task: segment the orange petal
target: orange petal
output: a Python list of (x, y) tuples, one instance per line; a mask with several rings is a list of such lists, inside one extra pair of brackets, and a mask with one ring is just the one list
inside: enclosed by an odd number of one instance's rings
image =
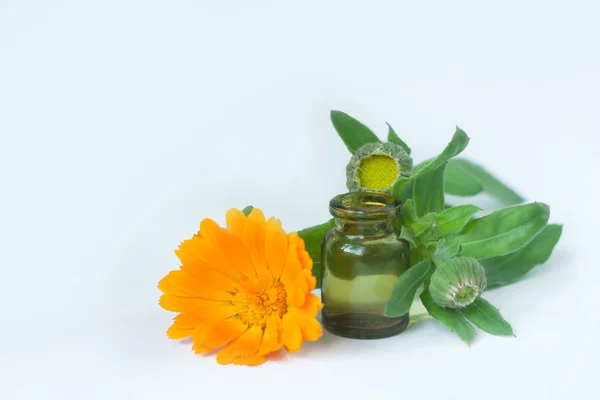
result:
[(251, 258), (256, 271), (267, 267), (265, 248), (266, 223), (264, 215), (261, 210), (255, 208), (249, 215), (243, 230), (242, 239), (243, 243)]
[[(201, 235), (196, 235), (192, 239), (184, 241), (176, 252), (182, 263), (192, 273), (196, 273), (198, 268), (202, 269), (208, 267), (218, 270), (226, 274), (232, 279), (237, 280), (240, 276), (240, 269), (249, 268), (243, 264), (249, 264), (246, 262), (241, 265), (236, 261), (231, 264), (229, 256), (231, 241), (230, 237), (235, 237), (235, 235), (220, 227), (212, 219), (204, 219), (200, 225)], [(238, 246), (235, 250), (236, 254), (243, 246), (238, 238)]]
[(175, 252), (177, 256), (180, 260), (183, 265), (196, 265), (204, 262), (199, 252), (199, 244), (201, 237), (196, 235), (191, 239), (183, 241)]
[(285, 262), (285, 266), (281, 275), (281, 281), (285, 284), (289, 284), (294, 282), (297, 278), (299, 273), (304, 269), (300, 260), (296, 246), (299, 242), (294, 238), (297, 233), (293, 233), (288, 236), (289, 245), (287, 255)]
[(297, 250), (298, 258), (302, 264), (302, 268), (305, 269), (312, 270), (313, 261), (310, 257), (309, 253), (305, 249), (305, 243), (303, 239), (296, 234), (292, 233), (290, 240), (293, 240)]
[(236, 314), (237, 312), (236, 308), (231, 304), (226, 303), (219, 306), (211, 307), (201, 307), (180, 313), (173, 319), (176, 325), (181, 328), (195, 328), (207, 321), (211, 320), (226, 319)]
[(270, 315), (267, 320), (262, 343), (257, 353), (261, 355), (266, 355), (281, 349), (282, 343), (280, 339), (281, 331), (281, 319), (276, 315)]
[(301, 312), (296, 309), (292, 309), (286, 315), (292, 322), (294, 324), (299, 327), (303, 337), (306, 340), (314, 341), (318, 339), (322, 336), (322, 328), (318, 321), (315, 318)]
[(314, 318), (317, 316), (319, 310), (323, 308), (323, 305), (319, 297), (311, 293), (309, 294), (303, 307), (301, 307), (301, 311)]
[(253, 277), (256, 273), (252, 260), (241, 239), (234, 234), (222, 228), (217, 232), (217, 239), (218, 247), (222, 253), (224, 264), (248, 277)]
[(230, 301), (234, 298), (232, 293), (212, 288), (205, 285), (196, 280), (196, 282), (189, 282), (196, 278), (187, 277), (182, 274), (177, 274), (183, 271), (173, 271), (159, 282), (159, 289), (165, 293), (174, 297), (181, 297), (198, 298), (212, 300)]
[(239, 284), (242, 292), (250, 294), (255, 293), (259, 291), (269, 289), (273, 282), (273, 278), (270, 271), (265, 269), (261, 269), (257, 275), (251, 278), (246, 278), (242, 280)]
[(287, 284), (285, 285), (292, 284), (296, 280), (301, 271), (303, 271), (302, 265), (299, 260), (295, 249), (291, 248), (288, 254), (284, 269), (280, 279), (282, 283)]
[(287, 351), (291, 352), (295, 352), (300, 350), (303, 338), (302, 333), (299, 327), (295, 324), (294, 319), (290, 317), (289, 312), (284, 315), (282, 322), (282, 340), (285, 347)]
[(175, 251), (182, 264), (182, 270), (194, 275), (199, 278), (202, 278), (202, 271), (209, 268), (220, 271), (231, 280), (236, 280), (240, 278), (240, 273), (234, 269), (230, 268), (227, 264), (213, 234), (212, 236), (203, 237), (197, 236), (180, 244), (179, 249)]
[(203, 353), (211, 351), (237, 338), (247, 330), (248, 326), (236, 317), (223, 320), (217, 320), (200, 327), (193, 332), (192, 338), (195, 342), (193, 348), (197, 353)]
[(164, 293), (184, 297), (194, 297), (194, 293), (192, 292), (186, 287), (179, 284), (182, 279), (183, 272), (179, 270), (175, 270), (168, 273), (158, 284), (158, 288)]
[(243, 212), (237, 209), (229, 209), (226, 214), (226, 222), (228, 230), (234, 234), (241, 239), (243, 235), (244, 225), (245, 227), (247, 217), (245, 216)]
[(251, 355), (253, 356), (245, 357), (240, 357), (236, 358), (233, 362), (233, 364), (238, 365), (242, 365), (255, 366), (259, 365), (263, 363), (267, 360), (267, 356), (261, 355)]
[(223, 245), (213, 237), (212, 239), (206, 238), (202, 238), (198, 239), (196, 245), (199, 256), (202, 260), (200, 267), (202, 269), (209, 268), (220, 271), (232, 280), (237, 281), (243, 276), (235, 264), (232, 264), (225, 254), (226, 249), (224, 250)]
[(192, 335), (194, 328), (181, 328), (173, 324), (167, 331), (167, 336), (171, 339), (183, 339), (188, 337)]
[(204, 238), (210, 241), (216, 241), (215, 237), (216, 233), (222, 228), (213, 220), (209, 218), (206, 218), (200, 222), (200, 235)]
[(179, 312), (191, 310), (197, 308), (217, 308), (229, 304), (228, 302), (210, 300), (194, 297), (180, 297), (167, 294), (162, 294), (159, 300), (160, 306), (169, 311)]
[(288, 305), (293, 306), (299, 307), (304, 305), (307, 296), (310, 291), (310, 284), (313, 278), (308, 270), (302, 270), (297, 276), (296, 280), (291, 284), (286, 284), (286, 290), (288, 294), (288, 298), (287, 299)]
[(190, 285), (198, 284), (197, 285), (227, 292), (234, 292), (240, 287), (232, 278), (221, 271), (207, 266), (200, 268), (191, 268), (184, 265), (180, 268), (188, 275), (192, 275), (197, 279), (193, 280), (189, 280)]
[(217, 362), (220, 364), (227, 364), (231, 363), (236, 359), (240, 357), (247, 357), (253, 355), (255, 355), (259, 348), (261, 343), (263, 334), (261, 326), (253, 326), (235, 340), (231, 342), (217, 353)]
[(281, 227), (279, 221), (273, 218), (270, 218), (267, 223), (266, 230), (266, 254), (268, 267), (271, 270), (274, 277), (279, 278), (281, 275), (285, 265), (288, 246), (287, 236)]

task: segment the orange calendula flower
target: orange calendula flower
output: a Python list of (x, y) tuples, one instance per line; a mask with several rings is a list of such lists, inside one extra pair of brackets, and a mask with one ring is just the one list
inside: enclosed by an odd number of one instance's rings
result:
[(217, 350), (217, 361), (221, 364), (257, 365), (266, 361), (268, 355), (283, 348), (290, 352), (299, 351), (304, 340), (316, 341), (322, 334), (322, 328), (315, 316), (322, 307), (320, 299), (310, 292), (316, 287), (316, 280), (311, 271), (312, 261), (306, 251), (303, 240), (295, 233), (286, 234), (279, 220), (271, 217), (268, 221), (260, 209), (253, 209), (248, 216), (236, 208), (226, 212), (227, 229), (221, 227), (211, 219), (202, 220), (199, 233), (181, 243), (176, 253), (181, 263), (180, 269), (172, 271), (160, 281), (158, 287), (164, 293), (160, 299), (160, 304), (164, 309), (179, 313), (166, 334), (172, 339), (192, 338), (195, 353), (206, 353)]

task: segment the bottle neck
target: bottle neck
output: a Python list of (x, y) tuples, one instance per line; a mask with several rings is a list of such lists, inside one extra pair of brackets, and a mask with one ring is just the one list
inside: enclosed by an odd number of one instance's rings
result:
[(388, 220), (378, 221), (359, 221), (336, 217), (335, 216), (334, 221), (335, 229), (346, 236), (378, 237), (387, 236), (396, 232), (396, 222), (394, 218)]
[(330, 212), (334, 218), (336, 230), (347, 236), (379, 237), (389, 235), (396, 232), (396, 219), (400, 210), (400, 205), (391, 194), (376, 192), (352, 192), (336, 196), (330, 201)]

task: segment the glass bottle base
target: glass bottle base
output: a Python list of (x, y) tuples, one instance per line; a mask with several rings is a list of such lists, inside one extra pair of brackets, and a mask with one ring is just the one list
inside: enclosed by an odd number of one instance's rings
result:
[(404, 331), (407, 327), (409, 323), (409, 314), (400, 317), (390, 318), (380, 315), (364, 313), (351, 313), (337, 314), (322, 312), (322, 320), (324, 328), (332, 334), (343, 337), (357, 339), (377, 339), (390, 337), (398, 334)]

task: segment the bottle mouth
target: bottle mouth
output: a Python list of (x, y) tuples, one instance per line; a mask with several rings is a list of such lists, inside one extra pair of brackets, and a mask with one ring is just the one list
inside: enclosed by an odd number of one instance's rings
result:
[(401, 204), (390, 194), (382, 192), (370, 191), (363, 191), (359, 192), (351, 192), (337, 195), (330, 200), (330, 213), (335, 217), (352, 220), (373, 221), (379, 221), (388, 220), (395, 217), (399, 214)]

